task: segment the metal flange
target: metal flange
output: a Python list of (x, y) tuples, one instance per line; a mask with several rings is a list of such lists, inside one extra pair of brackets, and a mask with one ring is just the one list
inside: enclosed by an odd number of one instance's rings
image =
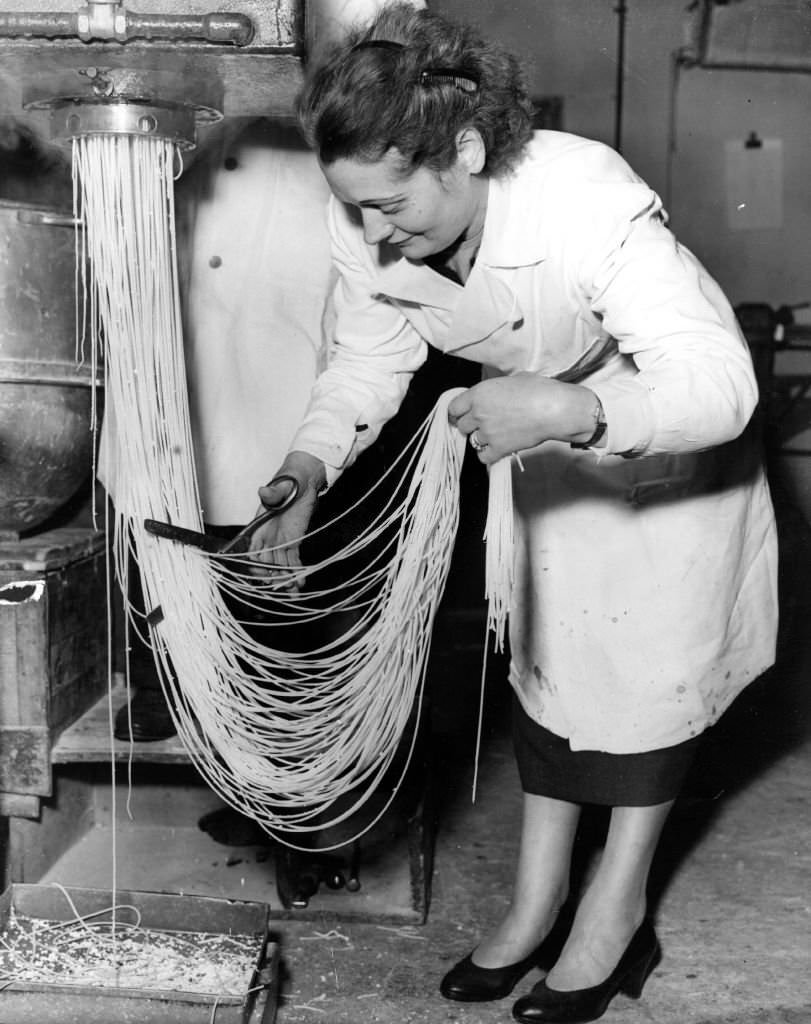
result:
[(177, 71), (160, 68), (137, 68), (88, 66), (63, 71), (51, 76), (42, 76), (24, 86), (22, 98), (24, 109), (49, 111), (51, 139), (59, 144), (87, 134), (117, 134), (144, 135), (170, 139), (182, 148), (195, 147), (197, 126), (220, 120), (223, 105), (222, 86), (217, 76), (203, 77), (185, 69)]
[(68, 142), (75, 138), (91, 134), (148, 136), (169, 139), (182, 148), (193, 148), (196, 144), (196, 129), (195, 110), (190, 107), (170, 107), (134, 103), (125, 101), (111, 102), (60, 101), (52, 105), (50, 115), (51, 138), (55, 143)]

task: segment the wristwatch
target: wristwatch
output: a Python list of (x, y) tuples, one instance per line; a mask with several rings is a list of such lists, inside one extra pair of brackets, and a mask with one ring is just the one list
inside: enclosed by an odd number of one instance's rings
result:
[(595, 428), (593, 433), (587, 441), (583, 442), (570, 442), (571, 449), (589, 449), (598, 443), (605, 433), (607, 428), (607, 424), (602, 404), (599, 397), (595, 396), (596, 400), (596, 406), (594, 411), (595, 421)]

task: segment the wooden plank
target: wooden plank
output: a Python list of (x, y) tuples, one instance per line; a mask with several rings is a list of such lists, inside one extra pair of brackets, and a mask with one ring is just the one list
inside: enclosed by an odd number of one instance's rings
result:
[(39, 796), (26, 795), (15, 793), (0, 793), (0, 816), (7, 817), (15, 817), (33, 819), (38, 819), (40, 814), (41, 800)]
[(7, 583), (0, 590), (0, 791), (31, 795), (47, 795), (51, 792), (50, 749), (47, 714), (48, 653), (47, 646), (47, 591), (44, 579)]
[(70, 727), (101, 699), (106, 691), (106, 666), (101, 662), (96, 664), (90, 664), (82, 674), (73, 674), (69, 686), (63, 686), (52, 689), (50, 701), (51, 742), (56, 743), (63, 732)]
[(4, 726), (0, 728), (0, 791), (37, 795), (48, 795), (51, 791), (51, 777), (49, 753), (50, 739), (47, 726), (12, 727)]
[[(8, 727), (25, 726), (44, 726), (47, 722), (47, 681), (48, 677), (47, 622), (47, 593), (45, 579), (8, 583), (0, 588), (0, 726)], [(0, 762), (5, 755), (0, 750)]]
[(96, 553), (48, 575), (49, 647), (49, 689), (50, 703), (49, 718), (52, 734), (57, 735), (68, 725), (72, 723), (103, 695), (107, 687), (107, 568), (104, 553)]
[(52, 748), (51, 757), (53, 763), (71, 764), (117, 761), (185, 764), (191, 760), (182, 742), (177, 736), (161, 741), (142, 743), (131, 743), (113, 739), (111, 735), (111, 707), (113, 713), (127, 702), (126, 688), (119, 683), (72, 725), (64, 730)]
[(48, 531), (29, 537), (0, 543), (0, 583), (57, 569), (83, 558), (104, 551), (106, 547), (106, 534), (100, 531), (78, 528), (64, 528)]

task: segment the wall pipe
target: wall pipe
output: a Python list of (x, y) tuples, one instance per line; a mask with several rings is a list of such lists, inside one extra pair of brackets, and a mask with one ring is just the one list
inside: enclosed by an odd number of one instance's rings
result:
[(618, 27), (616, 73), (615, 115), (614, 132), (614, 147), (618, 152), (622, 152), (622, 137), (624, 92), (626, 24), (628, 8), (627, 0), (618, 0), (617, 5), (614, 9), (618, 17)]

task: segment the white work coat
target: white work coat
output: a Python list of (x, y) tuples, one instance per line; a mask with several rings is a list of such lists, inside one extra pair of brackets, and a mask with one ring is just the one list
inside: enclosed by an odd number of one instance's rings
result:
[[(325, 362), (331, 290), (335, 279), (325, 213), (329, 190), (312, 151), (307, 148), (293, 126), (261, 120), (234, 120), (217, 127), (180, 181), (177, 198), (178, 243), (189, 410), (202, 517), (207, 524), (227, 526), (247, 524), (259, 506), (258, 491), (282, 461), (307, 406), (310, 390)], [(116, 435), (110, 412), (106, 413), (97, 473), (115, 502), (121, 498), (117, 466), (110, 464), (109, 438)]]
[(237, 133), (225, 132), (190, 172), (181, 197), (186, 253), (184, 296), (184, 340), (192, 432), (203, 516), (207, 523), (223, 525), (245, 524), (255, 513), (259, 503), (257, 492), (281, 462), (307, 406), (308, 396), (325, 357), (324, 323), (333, 274), (325, 212), (329, 191), (314, 156), (291, 126), (258, 120)]
[(529, 371), (587, 385), (600, 396), (607, 418), (606, 448), (587, 452), (553, 441), (521, 454), (524, 472), (513, 469), (517, 534), (516, 579), (510, 616), (511, 682), (530, 716), (577, 748), (637, 753), (690, 739), (716, 720), (740, 690), (773, 662), (777, 619), (775, 523), (768, 489), (757, 454), (756, 429), (745, 430), (757, 403), (757, 389), (749, 354), (728, 302), (704, 268), (669, 232), (659, 198), (607, 146), (563, 133), (541, 131), (514, 175), (491, 181), (482, 243), (469, 279), (462, 287), (385, 245), (367, 246), (356, 213), (332, 200), (330, 223), (339, 278), (335, 298), (337, 321), (329, 368), (316, 382), (309, 410), (291, 446), (323, 459), (333, 480), (372, 439), (398, 406), (412, 373), (424, 361), (427, 343), (482, 364), (487, 375)]

